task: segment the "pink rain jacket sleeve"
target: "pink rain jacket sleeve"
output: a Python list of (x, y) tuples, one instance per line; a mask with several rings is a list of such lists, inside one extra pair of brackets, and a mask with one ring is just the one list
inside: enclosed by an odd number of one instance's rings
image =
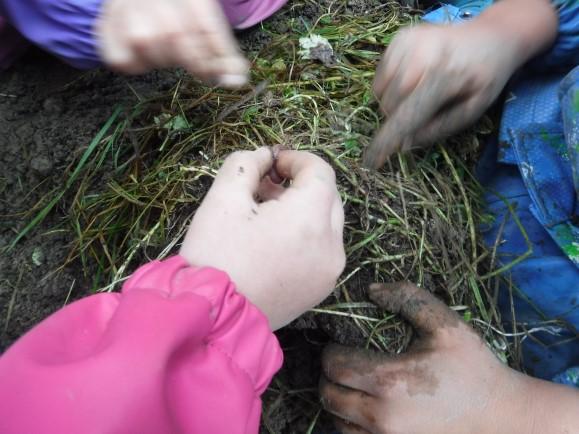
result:
[(161, 262), (155, 261), (139, 269), (124, 286), (122, 292), (93, 295), (64, 308), (45, 320), (16, 342), (0, 359), (0, 434), (168, 434), (185, 433), (218, 434), (257, 433), (261, 410), (260, 396), (282, 363), (282, 352), (265, 316), (236, 290), (226, 273), (210, 268), (192, 268), (179, 256)]

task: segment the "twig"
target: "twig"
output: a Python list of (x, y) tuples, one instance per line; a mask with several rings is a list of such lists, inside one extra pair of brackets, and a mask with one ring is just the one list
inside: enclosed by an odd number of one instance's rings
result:
[(258, 96), (266, 90), (269, 84), (268, 80), (264, 80), (256, 85), (251, 91), (240, 99), (240, 100), (226, 108), (216, 117), (217, 122), (221, 122), (225, 119), (231, 114), (239, 109), (243, 105), (250, 101), (252, 99)]

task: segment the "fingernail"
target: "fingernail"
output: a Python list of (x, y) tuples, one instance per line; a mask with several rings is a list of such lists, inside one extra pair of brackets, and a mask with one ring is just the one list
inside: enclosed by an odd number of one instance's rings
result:
[(220, 76), (218, 82), (220, 86), (227, 87), (239, 87), (245, 85), (247, 82), (247, 76), (243, 75), (229, 74), (225, 74)]

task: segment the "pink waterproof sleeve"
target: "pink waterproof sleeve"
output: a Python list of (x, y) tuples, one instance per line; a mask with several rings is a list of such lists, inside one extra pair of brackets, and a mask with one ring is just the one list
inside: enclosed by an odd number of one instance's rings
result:
[(122, 293), (99, 294), (81, 300), (59, 311), (38, 325), (13, 345), (0, 359), (0, 432), (4, 434), (40, 433), (78, 434), (137, 433), (141, 434), (188, 433), (218, 434), (257, 433), (261, 409), (260, 396), (282, 363), (282, 353), (264, 315), (236, 290), (226, 274), (211, 268), (192, 269), (180, 256), (161, 262), (155, 261), (139, 269), (123, 287)]

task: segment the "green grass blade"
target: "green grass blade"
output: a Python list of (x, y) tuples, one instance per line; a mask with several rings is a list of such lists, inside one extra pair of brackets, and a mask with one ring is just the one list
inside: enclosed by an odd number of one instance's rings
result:
[(78, 164), (66, 183), (64, 189), (59, 192), (26, 226), (22, 231), (21, 230), (8, 247), (7, 251), (11, 251), (18, 243), (23, 238), (33, 229), (42, 222), (54, 207), (62, 198), (67, 190), (71, 187), (86, 164), (86, 163), (96, 148), (122, 111), (122, 107), (117, 107), (105, 124), (93, 139), (81, 158)]

